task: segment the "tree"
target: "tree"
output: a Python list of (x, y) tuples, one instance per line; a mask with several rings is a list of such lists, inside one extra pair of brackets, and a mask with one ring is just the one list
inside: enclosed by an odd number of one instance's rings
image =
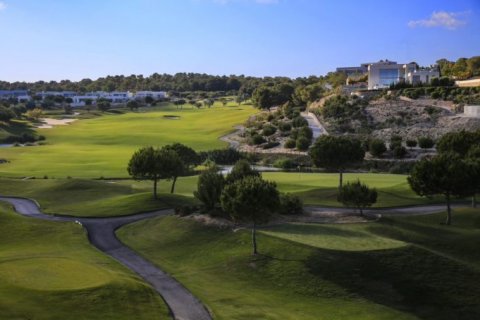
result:
[(150, 147), (144, 147), (135, 152), (129, 162), (127, 170), (134, 179), (141, 180), (153, 180), (153, 194), (155, 199), (157, 199), (157, 184), (160, 179), (171, 179), (176, 175), (183, 171), (183, 163), (177, 153), (172, 150), (167, 150)]
[(154, 98), (150, 96), (146, 96), (145, 98), (145, 102), (148, 106), (149, 105), (153, 104), (155, 100), (154, 99)]
[(256, 89), (252, 97), (253, 104), (258, 108), (261, 109), (269, 109), (274, 106), (274, 102), (272, 89), (268, 87), (263, 86)]
[(0, 121), (8, 122), (16, 116), (12, 109), (6, 107), (0, 106)]
[(266, 181), (257, 176), (249, 176), (226, 186), (221, 195), (221, 201), (222, 209), (230, 215), (233, 220), (252, 223), (252, 241), (253, 253), (255, 256), (258, 252), (256, 237), (256, 228), (258, 224), (267, 223), (272, 215), (279, 206), (280, 202), (279, 193), (276, 187), (275, 183)]
[(421, 137), (419, 138), (418, 139), (418, 144), (420, 148), (425, 149), (434, 148), (432, 147), (436, 144), (435, 143), (432, 138), (426, 137)]
[(355, 182), (349, 182), (342, 186), (338, 195), (338, 201), (347, 206), (352, 206), (360, 210), (360, 215), (363, 216), (363, 210), (366, 208), (371, 206), (376, 203), (377, 199), (377, 193), (376, 189), (370, 189), (367, 185), (360, 182), (360, 179)]
[(474, 183), (472, 175), (472, 167), (462, 159), (458, 154), (452, 153), (442, 153), (430, 159), (424, 159), (416, 163), (412, 170), (411, 175), (407, 178), (411, 187), (418, 195), (430, 197), (434, 195), (442, 194), (445, 198), (447, 207), (447, 218), (445, 224), (450, 225), (452, 220), (451, 201), (452, 197), (464, 197), (472, 194), (472, 187)]
[(357, 140), (344, 137), (336, 137), (323, 135), (319, 138), (310, 149), (309, 153), (314, 163), (317, 167), (321, 167), (338, 171), (340, 175), (339, 178), (339, 188), (341, 188), (343, 184), (343, 172), (350, 165), (363, 161), (365, 154), (365, 152), (361, 145), (361, 143)]
[(442, 153), (445, 152), (454, 152), (458, 154), (462, 157), (466, 156), (472, 146), (476, 145), (480, 145), (480, 131), (474, 132), (468, 132), (464, 130), (458, 132), (451, 132), (446, 134), (438, 141), (437, 146), (437, 151)]
[(296, 141), (296, 148), (300, 151), (306, 151), (309, 149), (311, 142), (312, 141), (303, 136), (300, 136)]
[(91, 99), (85, 99), (84, 101), (85, 105), (85, 109), (86, 109), (88, 113), (90, 113), (91, 107), (93, 103), (93, 100)]
[(102, 110), (100, 111), (104, 112), (108, 111), (111, 107), (111, 102), (105, 99), (98, 99), (96, 103), (99, 110)]
[(190, 171), (192, 167), (199, 164), (199, 156), (194, 150), (189, 147), (179, 143), (175, 143), (171, 145), (167, 145), (162, 148), (164, 150), (171, 150), (177, 153), (183, 165), (177, 165), (172, 171), (172, 181), (173, 179), (171, 190), (172, 195), (175, 189), (175, 185), (178, 177), (186, 174)]
[(136, 100), (131, 100), (129, 101), (128, 101), (126, 106), (132, 111), (135, 110), (139, 111), (138, 110), (140, 106), (140, 103)]
[(176, 105), (178, 109), (179, 106), (182, 110), (184, 108), (182, 107), (186, 104), (186, 100), (184, 99), (177, 99), (175, 100), (174, 101), (174, 105)]
[(466, 160), (473, 170), (471, 172), (474, 183), (473, 185), (472, 206), (474, 208), (478, 207), (477, 206), (476, 194), (480, 192), (480, 144), (472, 146), (466, 156)]
[(25, 114), (25, 116), (29, 119), (33, 119), (31, 120), (38, 121), (43, 115), (43, 110), (40, 108), (35, 108), (31, 110), (28, 110)]
[(379, 139), (372, 139), (374, 140), (370, 141), (369, 147), (369, 151), (372, 156), (377, 157), (382, 157), (382, 156), (386, 151), (387, 149), (385, 144), (383, 140)]
[(259, 177), (260, 173), (252, 168), (250, 164), (247, 160), (240, 160), (236, 162), (236, 163), (229, 174), (227, 175), (226, 180), (227, 183), (234, 183), (234, 182), (245, 178), (251, 176)]
[(202, 172), (199, 177), (197, 185), (197, 191), (194, 192), (194, 196), (203, 204), (205, 210), (209, 211), (213, 211), (220, 203), (220, 198), (223, 188), (225, 184), (225, 179), (223, 175), (218, 173), (216, 167), (214, 167)]
[(213, 99), (206, 99), (205, 98), (204, 103), (208, 108), (211, 108), (214, 104), (215, 100)]
[(235, 102), (238, 103), (239, 107), (244, 101), (245, 100), (243, 95), (239, 95), (235, 97)]

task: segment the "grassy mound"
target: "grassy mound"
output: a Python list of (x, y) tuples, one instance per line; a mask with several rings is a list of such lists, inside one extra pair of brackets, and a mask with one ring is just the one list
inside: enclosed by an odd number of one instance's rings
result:
[(143, 283), (141, 279), (112, 259), (107, 257), (89, 245), (85, 232), (80, 226), (73, 223), (61, 223), (36, 220), (20, 216), (12, 211), (8, 205), (0, 204), (0, 319), (99, 319), (169, 319), (167, 308), (160, 296), (150, 287)]
[(205, 226), (187, 219), (169, 217), (140, 222), (120, 229), (117, 233), (123, 241), (168, 271), (202, 299), (219, 319), (442, 319), (476, 319), (480, 317), (480, 289), (477, 284), (480, 280), (480, 257), (476, 245), (480, 239), (479, 210), (456, 210), (456, 225), (450, 228), (439, 224), (444, 214), (425, 217), (388, 218), (377, 223), (349, 225), (311, 225), (295, 224), (270, 228), (263, 231), (259, 238), (261, 256), (250, 256), (250, 234), (247, 230), (234, 232)]

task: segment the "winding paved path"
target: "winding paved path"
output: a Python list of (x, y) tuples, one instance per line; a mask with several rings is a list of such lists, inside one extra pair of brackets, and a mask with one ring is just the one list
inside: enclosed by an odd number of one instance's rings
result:
[(193, 296), (190, 292), (177, 281), (150, 262), (140, 256), (117, 239), (115, 234), (115, 230), (125, 225), (138, 221), (150, 218), (172, 214), (173, 210), (166, 210), (123, 217), (101, 218), (84, 218), (52, 216), (43, 214), (36, 202), (27, 199), (8, 197), (0, 197), (0, 201), (4, 201), (12, 204), (18, 213), (28, 217), (44, 220), (66, 222), (78, 222), (82, 224), (87, 231), (90, 242), (95, 246), (141, 276), (147, 282), (152, 285), (157, 292), (164, 298), (175, 320), (208, 320), (212, 319), (210, 314), (200, 301)]

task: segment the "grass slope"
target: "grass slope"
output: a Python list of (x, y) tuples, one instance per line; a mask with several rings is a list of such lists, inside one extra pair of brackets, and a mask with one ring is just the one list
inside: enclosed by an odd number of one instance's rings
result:
[(380, 223), (349, 225), (313, 225), (295, 224), (274, 227), (263, 231), (259, 238), (260, 249), (264, 256), (252, 257), (250, 253), (250, 235), (248, 231), (233, 232), (204, 226), (191, 220), (169, 217), (140, 222), (120, 229), (117, 233), (123, 241), (171, 273), (205, 302), (218, 319), (422, 319), (427, 320), (476, 319), (480, 317), (480, 289), (477, 284), (480, 280), (480, 256), (476, 247), (480, 238), (480, 218), (478, 210), (458, 210), (455, 215), (457, 225), (450, 228), (438, 224), (444, 216), (412, 217), (383, 219)]
[[(64, 178), (68, 176), (93, 178), (106, 177), (128, 177), (126, 166), (133, 152), (141, 147), (150, 145), (159, 146), (175, 142), (183, 143), (199, 150), (203, 150), (226, 147), (226, 143), (219, 140), (219, 137), (233, 130), (233, 126), (244, 122), (248, 117), (256, 112), (253, 107), (246, 105), (240, 107), (221, 107), (217, 105), (210, 109), (193, 109), (189, 108), (178, 110), (170, 104), (147, 112), (133, 112), (117, 115), (110, 115), (77, 121), (69, 126), (58, 127), (51, 129), (39, 129), (38, 133), (47, 137), (48, 145), (33, 147), (4, 148), (0, 150), (0, 158), (8, 159), (10, 163), (0, 165), (0, 176), (31, 176), (42, 177), (46, 175), (50, 177)], [(169, 115), (178, 116), (179, 120), (172, 120), (165, 117)]]
[(145, 284), (136, 276), (113, 260), (99, 252), (89, 245), (84, 230), (74, 223), (60, 223), (35, 220), (19, 216), (7, 205), (0, 202), (0, 319), (149, 319), (169, 319), (167, 307), (155, 291)]
[[(14, 196), (19, 196), (37, 199), (46, 213), (55, 214), (63, 214), (87, 217), (118, 216), (173, 207), (184, 204), (192, 204), (197, 202), (193, 195), (193, 191), (197, 189), (197, 176), (179, 178), (174, 195), (170, 195), (170, 182), (162, 180), (159, 185), (160, 200), (154, 200), (152, 196), (152, 183), (148, 181), (119, 180), (115, 181), (75, 179), (32, 179), (28, 180), (10, 179), (0, 179), (0, 194)], [(263, 173), (265, 179), (276, 181), (280, 191), (293, 193), (299, 195), (307, 205), (318, 205), (341, 206), (336, 200), (338, 175), (333, 174)], [(406, 176), (385, 174), (345, 174), (346, 181), (360, 179), (379, 191), (379, 197), (376, 207), (381, 207), (423, 204), (434, 202), (441, 202), (442, 198), (427, 199), (416, 196), (410, 189), (406, 181)]]

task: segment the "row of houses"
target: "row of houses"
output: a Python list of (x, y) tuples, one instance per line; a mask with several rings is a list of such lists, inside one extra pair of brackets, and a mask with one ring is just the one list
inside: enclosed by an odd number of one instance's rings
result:
[(351, 76), (361, 74), (368, 74), (368, 83), (365, 83), (365, 87), (369, 90), (374, 90), (388, 88), (393, 84), (397, 84), (403, 82), (414, 85), (419, 84), (429, 84), (432, 79), (440, 77), (440, 73), (437, 66), (432, 66), (428, 68), (419, 68), (416, 63), (400, 64), (394, 61), (383, 60), (373, 63), (366, 63), (362, 64), (358, 67), (345, 67), (337, 68), (337, 72), (345, 73), (347, 76)]
[[(42, 100), (52, 96), (59, 96), (72, 99), (71, 105), (74, 107), (78, 107), (85, 106), (86, 102), (90, 101), (94, 102), (99, 99), (106, 99), (115, 104), (125, 103), (131, 100), (143, 100), (149, 96), (155, 100), (161, 100), (167, 98), (167, 93), (163, 91), (139, 91), (134, 93), (129, 91), (127, 92), (109, 92), (99, 91), (82, 94), (72, 91), (43, 91), (33, 94)], [(21, 101), (27, 101), (32, 99), (32, 97), (27, 90), (0, 90), (0, 100), (5, 99), (17, 99)]]

